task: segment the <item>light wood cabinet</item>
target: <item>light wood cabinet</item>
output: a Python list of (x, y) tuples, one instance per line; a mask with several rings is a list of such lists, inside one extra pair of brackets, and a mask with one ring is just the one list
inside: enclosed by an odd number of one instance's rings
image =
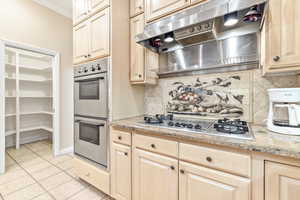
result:
[(73, 0), (73, 24), (76, 25), (86, 19), (90, 17), (99, 11), (104, 9), (109, 6), (109, 0)]
[(133, 158), (133, 200), (178, 200), (178, 160), (157, 154), (145, 151), (138, 149), (134, 149)]
[(109, 28), (109, 10), (108, 8), (98, 13), (89, 19), (89, 40), (90, 44), (89, 59), (94, 59), (107, 56), (109, 55), (110, 36), (109, 33), (110, 33)]
[(300, 23), (299, 19), (300, 17), (300, 1), (296, 0), (273, 0), (269, 2), (269, 6), (262, 34), (262, 62), (263, 66), (264, 74), (278, 73), (296, 71), (300, 70)]
[(201, 199), (208, 200), (250, 200), (250, 181), (249, 179), (236, 176), (219, 171), (195, 165), (180, 161), (179, 168), (180, 172), (179, 179), (179, 200), (197, 200)]
[(131, 52), (130, 59), (130, 80), (133, 82), (142, 82), (144, 81), (145, 73), (144, 69), (145, 59), (144, 47), (136, 42), (135, 36), (138, 34), (142, 33), (144, 30), (144, 14), (142, 14), (135, 17), (130, 20), (131, 39), (130, 52)]
[(100, 10), (101, 10), (109, 6), (109, 0), (89, 0), (89, 14), (92, 15), (99, 11)]
[(144, 0), (130, 0), (130, 16), (133, 17), (144, 12)]
[(79, 63), (84, 61), (88, 58), (89, 50), (89, 24), (88, 22), (84, 22), (80, 24), (73, 28), (73, 59), (74, 63)]
[(300, 196), (300, 168), (282, 164), (270, 162), (266, 162), (265, 167), (265, 200), (298, 200)]
[(73, 24), (75, 25), (82, 21), (88, 17), (89, 1), (87, 0), (73, 0)]
[(74, 64), (76, 64), (87, 61), (107, 56), (109, 55), (110, 47), (109, 11), (109, 7), (108, 9), (103, 10), (87, 20), (76, 26), (73, 30), (73, 50)]
[(111, 152), (111, 195), (117, 200), (131, 200), (131, 147), (120, 144), (114, 143), (112, 143)]
[(187, 6), (190, 4), (190, 0), (145, 0), (145, 5), (146, 21), (149, 22), (174, 12)]

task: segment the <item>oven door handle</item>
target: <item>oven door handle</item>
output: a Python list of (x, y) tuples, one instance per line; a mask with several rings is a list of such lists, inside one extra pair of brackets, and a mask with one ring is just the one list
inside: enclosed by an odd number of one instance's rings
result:
[(102, 75), (102, 76), (91, 77), (87, 78), (88, 77), (82, 77), (76, 78), (75, 77), (74, 82), (84, 82), (94, 80), (104, 80), (105, 78), (106, 77)]
[(80, 120), (75, 120), (75, 123), (82, 123), (94, 125), (99, 127), (103, 127), (106, 125), (103, 123), (92, 122)]

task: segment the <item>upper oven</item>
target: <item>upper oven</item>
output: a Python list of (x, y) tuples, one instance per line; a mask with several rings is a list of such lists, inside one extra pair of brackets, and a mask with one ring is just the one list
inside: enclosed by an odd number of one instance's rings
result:
[(107, 66), (100, 62), (103, 60), (98, 61), (79, 66), (75, 68), (74, 87), (75, 115), (80, 116), (98, 118), (107, 118), (108, 114), (108, 103), (107, 105), (108, 97), (108, 89), (107, 70)]

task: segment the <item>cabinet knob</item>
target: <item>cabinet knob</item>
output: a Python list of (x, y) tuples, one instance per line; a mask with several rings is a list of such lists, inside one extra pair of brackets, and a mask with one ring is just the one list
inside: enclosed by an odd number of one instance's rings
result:
[(89, 54), (86, 56), (90, 57), (92, 55)]
[(210, 157), (206, 157), (206, 159), (208, 162), (212, 162), (212, 158)]
[(181, 174), (184, 174), (185, 172), (182, 168), (180, 171)]
[(86, 176), (89, 177), (90, 175), (90, 173), (87, 173)]
[(137, 76), (140, 78), (142, 78), (142, 75), (140, 74)]
[(170, 170), (175, 170), (175, 167), (173, 166), (169, 167), (172, 169)]
[(272, 59), (276, 62), (278, 62), (280, 60), (280, 56), (276, 56)]
[(120, 136), (117, 137), (119, 138), (117, 139), (122, 140), (122, 137)]
[(128, 153), (126, 152), (123, 154), (126, 156), (128, 156)]
[(138, 6), (138, 7), (141, 11), (143, 8), (142, 6)]
[(84, 58), (87, 58), (89, 56), (85, 55), (84, 54)]
[(155, 144), (151, 144), (152, 149), (153, 148), (156, 148)]

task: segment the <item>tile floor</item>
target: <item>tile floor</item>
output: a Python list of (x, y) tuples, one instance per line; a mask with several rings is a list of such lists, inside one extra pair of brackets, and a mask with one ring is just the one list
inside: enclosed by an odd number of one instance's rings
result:
[(83, 200), (106, 200), (110, 198), (87, 183), (79, 179), (74, 173), (72, 166), (72, 155), (66, 155), (55, 157), (52, 154), (52, 145), (50, 141), (40, 141), (34, 143), (23, 145), (18, 151), (14, 148), (8, 148), (6, 152), (6, 173), (0, 176), (0, 199), (5, 200)]

